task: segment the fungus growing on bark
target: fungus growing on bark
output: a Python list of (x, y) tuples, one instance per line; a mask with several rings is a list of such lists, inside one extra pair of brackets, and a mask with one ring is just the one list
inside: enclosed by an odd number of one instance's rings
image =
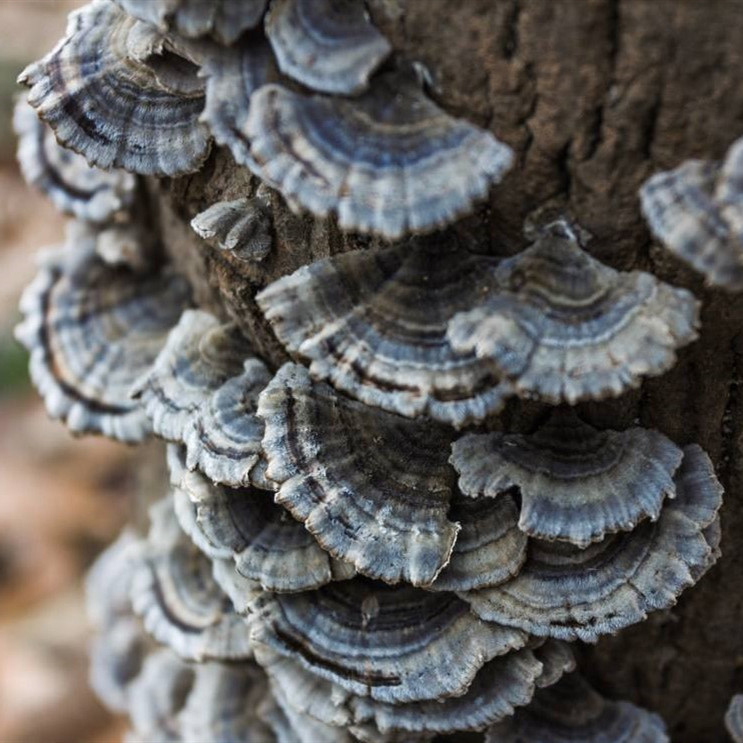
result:
[(190, 38), (211, 34), (221, 43), (229, 45), (236, 41), (244, 31), (258, 25), (264, 13), (268, 0), (114, 0), (127, 14), (146, 22), (156, 25), (162, 32), (173, 31)]
[(466, 604), (451, 593), (430, 593), (407, 586), (393, 587), (359, 578), (325, 585), (316, 591), (291, 594), (264, 594), (253, 604), (252, 635), (254, 640), (268, 646), (281, 655), (293, 659), (317, 676), (327, 679), (354, 694), (393, 704), (437, 699), (464, 694), (481, 667), (489, 660), (525, 646), (527, 635), (521, 631), (479, 621), (469, 610)]
[(737, 140), (730, 148), (723, 163), (697, 160), (686, 161), (673, 170), (655, 174), (644, 183), (639, 192), (642, 209), (651, 232), (672, 253), (703, 274), (708, 284), (732, 291), (743, 291), (743, 140)]
[(503, 494), (496, 498), (468, 498), (456, 494), (452, 500), (449, 515), (450, 520), (461, 525), (449, 562), (429, 587), (432, 590), (465, 591), (497, 585), (517, 574), (527, 557), (527, 535), (518, 527), (519, 509), (510, 494)]
[[(131, 31), (141, 32), (141, 24), (125, 14), (110, 0), (95, 0), (70, 15), (66, 36), (48, 56), (26, 68), (18, 80), (31, 88), (27, 99), (40, 117), (50, 125), (61, 145), (83, 155), (90, 164), (106, 169), (116, 167), (142, 174), (171, 176), (197, 170), (207, 157), (210, 147), (209, 131), (198, 120), (204, 105), (204, 90), (194, 83), (196, 70), (187, 60), (163, 49), (157, 62), (160, 71), (131, 55), (128, 40)], [(173, 85), (178, 79), (183, 83), (179, 90)], [(165, 72), (170, 64), (172, 75)]]
[(743, 695), (738, 694), (732, 698), (725, 715), (725, 724), (728, 732), (735, 743), (743, 743)]
[(207, 663), (196, 666), (193, 686), (178, 719), (180, 734), (183, 742), (216, 742), (275, 743), (275, 736), (258, 714), (258, 708), (267, 690), (265, 675), (258, 667), (248, 663), (236, 664)]
[(18, 138), (18, 160), (25, 180), (45, 194), (59, 211), (90, 222), (104, 223), (130, 206), (134, 198), (135, 180), (132, 175), (122, 171), (104, 171), (90, 166), (83, 157), (59, 145), (52, 130), (39, 119), (34, 110), (27, 102), (26, 95), (17, 100), (13, 116), (13, 126)]
[(673, 497), (675, 492), (673, 476), (682, 461), (682, 450), (659, 432), (641, 428), (632, 428), (625, 431), (599, 430), (583, 422), (571, 411), (558, 410), (532, 435), (496, 433), (468, 434), (453, 442), (451, 461), (459, 474), (459, 487), (465, 495), (472, 497), (501, 497), (510, 490), (517, 487), (521, 498), (519, 529), (539, 539), (568, 541), (580, 547), (602, 539), (609, 533), (630, 530), (645, 519), (657, 520), (666, 497)]
[(238, 574), (258, 583), (267, 591), (299, 591), (312, 589), (336, 579), (346, 579), (355, 574), (351, 566), (334, 560), (321, 549), (311, 534), (282, 508), (273, 502), (273, 494), (253, 488), (234, 489), (213, 484), (197, 471), (184, 474), (182, 486), (196, 508), (195, 521), (202, 536), (215, 551), (212, 556), (233, 559)]
[(605, 699), (592, 688), (576, 672), (565, 677), (555, 685), (539, 691), (530, 705), (516, 711), (515, 715), (500, 722), (490, 728), (485, 738), (485, 743), (524, 743), (532, 741), (542, 743), (669, 743), (664, 724), (659, 716), (625, 701), (614, 701)]
[(426, 232), (443, 226), (472, 210), (474, 202), (485, 197), (491, 185), (499, 181), (512, 164), (512, 151), (488, 132), (464, 120), (452, 118), (426, 97), (412, 76), (390, 72), (375, 79), (367, 92), (353, 100), (298, 94), (277, 85), (266, 85), (252, 95), (246, 129), (257, 175), (278, 189), (294, 209), (304, 208), (318, 217), (336, 213), (341, 229), (377, 233), (391, 240), (409, 232)]
[(141, 563), (132, 580), (131, 596), (135, 612), (142, 617), (146, 629), (157, 641), (169, 646), (181, 657), (199, 661), (210, 659), (236, 660), (250, 657), (249, 631), (242, 618), (233, 611), (232, 604), (213, 580), (211, 563), (191, 542), (181, 530), (175, 518), (169, 498), (157, 503), (151, 510), (152, 524)]
[(370, 75), (390, 53), (391, 45), (370, 22), (362, 0), (273, 0), (266, 22), (266, 32), (282, 72), (316, 91), (334, 94), (355, 94), (367, 89)]
[(447, 519), (454, 474), (445, 462), (449, 432), (430, 422), (419, 423), (370, 408), (336, 394), (327, 384), (312, 381), (305, 367), (286, 363), (259, 397), (258, 414), (265, 422), (263, 449), (268, 462), (267, 477), (280, 485), (275, 499), (306, 525), (322, 547), (339, 559), (351, 563), (360, 573), (392, 583), (405, 580), (419, 586), (431, 583), (449, 560), (459, 526)]
[(129, 397), (130, 386), (151, 366), (172, 327), (189, 300), (189, 289), (187, 283), (167, 269), (157, 273), (138, 274), (128, 269), (107, 266), (92, 251), (70, 243), (65, 248), (47, 253), (34, 280), (24, 292), (21, 303), (24, 320), (16, 327), (16, 337), (29, 349), (31, 377), (45, 401), (49, 416), (63, 420), (74, 433), (99, 433), (127, 442), (141, 441), (151, 430), (142, 406)]
[(491, 660), (481, 668), (464, 694), (443, 699), (397, 705), (378, 702), (368, 697), (356, 697), (349, 702), (354, 714), (353, 731), (357, 734), (365, 729), (368, 734), (361, 739), (373, 741), (390, 734), (397, 735), (403, 742), (408, 735), (416, 737), (421, 734), (450, 734), (462, 731), (477, 731), (513, 714), (516, 708), (529, 704), (537, 687), (556, 682), (564, 673), (573, 669), (575, 664), (570, 651), (554, 641), (549, 641), (536, 650), (525, 648)]
[(519, 395), (555, 404), (616, 396), (639, 385), (643, 376), (656, 376), (668, 370), (676, 362), (676, 349), (696, 339), (699, 304), (690, 292), (664, 284), (650, 274), (638, 271), (619, 272), (598, 262), (582, 250), (571, 227), (561, 220), (546, 227), (541, 237), (528, 250), (502, 262), (496, 273), (500, 288), (473, 309), (454, 317), (449, 326), (449, 339), (456, 352), (475, 352), (478, 358), (491, 360), (512, 383)]
[(531, 540), (527, 561), (518, 576), (496, 587), (461, 594), (481, 618), (526, 630), (536, 636), (548, 636), (568, 640), (580, 639), (591, 642), (599, 637), (643, 620), (649, 612), (672, 607), (682, 591), (695, 583), (717, 559), (716, 530), (717, 512), (721, 503), (721, 489), (712, 472), (709, 460), (697, 446), (685, 449), (685, 458), (676, 481), (676, 498), (667, 502), (657, 522), (645, 521), (632, 531), (611, 535), (583, 550), (567, 543)]
[(217, 143), (229, 148), (236, 162), (242, 165), (253, 165), (250, 149), (250, 143), (245, 133), (251, 97), (255, 90), (278, 77), (268, 41), (262, 35), (252, 34), (231, 47), (222, 47), (205, 57), (199, 75), (205, 79), (206, 101), (200, 120), (207, 125)]
[(499, 411), (512, 390), (509, 384), (499, 384), (499, 372), (491, 361), (478, 359), (474, 353), (455, 354), (446, 336), (447, 323), (457, 313), (472, 306), (472, 298), (490, 290), (493, 284), (492, 271), (498, 259), (473, 253), (458, 244), (455, 237), (446, 235), (405, 242), (383, 250), (359, 250), (320, 260), (272, 283), (257, 296), (258, 303), (283, 346), (293, 355), (309, 362), (312, 376), (330, 381), (335, 387), (367, 404), (410, 417), (426, 415), (458, 427), (481, 420)]
[(168, 648), (163, 648), (149, 654), (143, 664), (141, 671), (128, 688), (127, 710), (134, 730), (146, 740), (157, 741), (180, 740), (180, 727), (178, 723), (178, 716), (184, 706), (193, 686), (195, 675), (194, 668), (186, 663)]
[(270, 212), (265, 205), (258, 199), (241, 198), (233, 201), (218, 202), (199, 214), (190, 223), (195, 232), (210, 244), (233, 255), (242, 260), (254, 262), (259, 262), (268, 256), (273, 242)]
[(242, 335), (237, 327), (231, 324), (223, 325), (213, 316), (201, 310), (185, 310), (170, 333), (165, 344), (148, 373), (141, 378), (133, 390), (133, 395), (140, 399), (152, 421), (154, 433), (170, 441), (183, 442), (185, 427), (219, 387), (241, 371), (245, 358), (252, 354), (252, 346)]

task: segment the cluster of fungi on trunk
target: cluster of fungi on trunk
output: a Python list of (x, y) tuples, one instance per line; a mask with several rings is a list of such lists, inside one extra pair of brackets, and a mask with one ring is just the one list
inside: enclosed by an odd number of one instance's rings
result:
[[(394, 42), (395, 3), (374, 3), (375, 26), (362, 0), (94, 0), (71, 15), (65, 39), (19, 78), (30, 89), (15, 111), (22, 172), (72, 218), (64, 246), (44, 254), (37, 277), (23, 296), (17, 336), (30, 350), (31, 374), (51, 414), (77, 433), (99, 433), (132, 444), (154, 435), (167, 442), (168, 488), (152, 505), (147, 535), (128, 530), (100, 559), (89, 578), (90, 610), (99, 632), (93, 649), (91, 679), (103, 700), (131, 716), (131, 740), (313, 742), (461, 740), (461, 733), (479, 733), (488, 741), (668, 741), (666, 727), (658, 713), (599, 694), (586, 650), (573, 650), (668, 611), (720, 558), (722, 488), (704, 448), (640, 424), (605, 426), (601, 407), (669, 371), (701, 333), (700, 300), (644, 270), (621, 270), (598, 260), (587, 230), (563, 209), (540, 209), (525, 222), (526, 247), (485, 234), (492, 218), (479, 207), (497, 183), (519, 176), (515, 151), (487, 129), (435, 102), (437, 74)], [(732, 292), (743, 289), (743, 147), (734, 144), (723, 162), (690, 161), (646, 180), (636, 205), (659, 241), (716, 285)], [(733, 736), (741, 733), (739, 697), (725, 718)], [(189, 188), (212, 197), (187, 198)]]

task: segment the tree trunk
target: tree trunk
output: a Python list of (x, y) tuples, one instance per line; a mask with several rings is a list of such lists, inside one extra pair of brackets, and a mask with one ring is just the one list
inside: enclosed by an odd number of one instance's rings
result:
[[(663, 714), (675, 742), (725, 741), (722, 715), (732, 693), (743, 691), (743, 545), (735, 544), (743, 528), (743, 505), (737, 502), (742, 473), (743, 400), (738, 390), (743, 361), (743, 298), (705, 290), (700, 279), (652, 242), (640, 214), (637, 189), (648, 175), (692, 157), (718, 158), (743, 130), (743, 97), (739, 89), (743, 64), (743, 0), (469, 0), (452, 5), (444, 0), (369, 0), (371, 15), (402, 56), (422, 63), (430, 76), (430, 94), (448, 111), (488, 128), (517, 151), (517, 165), (476, 214), (452, 228), (496, 254), (513, 253), (523, 247), (523, 220), (538, 209), (568, 214), (594, 236), (587, 249), (606, 263), (621, 269), (642, 268), (669, 282), (690, 288), (704, 301), (702, 339), (680, 352), (680, 361), (671, 372), (614, 401), (584, 406), (589, 420), (620, 429), (639, 419), (643, 426), (660, 429), (679, 444), (698, 442), (711, 454), (727, 493), (722, 515), (723, 556), (717, 566), (672, 609), (581, 652), (583, 668), (606, 694), (630, 699)], [(272, 255), (259, 267), (209, 249), (189, 228), (190, 218), (215, 201), (253, 192), (259, 184), (224, 151), (216, 151), (201, 173), (148, 185), (170, 255), (197, 287), (198, 302), (235, 319), (251, 333), (264, 356), (278, 365), (283, 353), (258, 314), (253, 297), (259, 287), (307, 262), (371, 242), (368, 238), (342, 234), (333, 221), (291, 215), (278, 195), (272, 194), (276, 240)], [(514, 402), (504, 414), (508, 426), (527, 428), (536, 406)]]

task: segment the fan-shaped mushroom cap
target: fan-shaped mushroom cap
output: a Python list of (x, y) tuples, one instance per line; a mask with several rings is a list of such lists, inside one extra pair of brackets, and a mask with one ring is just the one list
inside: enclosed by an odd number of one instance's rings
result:
[(577, 674), (571, 674), (555, 685), (538, 692), (531, 704), (518, 710), (514, 716), (506, 719), (490, 728), (486, 736), (485, 743), (586, 743), (668, 743), (665, 725), (660, 717), (628, 702), (606, 700), (596, 692)]
[(392, 50), (390, 44), (371, 23), (365, 10), (363, 0), (346, 0), (340, 3), (333, 0), (273, 0), (266, 22), (266, 31), (282, 72), (316, 91), (342, 95), (358, 93), (367, 88), (370, 75)]
[(410, 417), (425, 414), (458, 427), (481, 420), (500, 410), (511, 391), (509, 384), (498, 384), (498, 373), (494, 363), (477, 359), (473, 353), (455, 354), (446, 337), (447, 324), (455, 314), (472, 305), (472, 297), (488, 290), (492, 283), (491, 273), (498, 260), (469, 252), (445, 236), (407, 242), (384, 250), (358, 250), (315, 262), (269, 285), (256, 298), (278, 338), (291, 354), (311, 362), (310, 372), (366, 404)]
[(245, 133), (251, 141), (251, 154), (257, 166), (257, 174), (279, 190), (293, 208), (304, 208), (320, 217), (336, 212), (341, 229), (377, 233), (392, 240), (406, 232), (430, 231), (455, 220), (472, 209), (475, 201), (484, 197), (492, 184), (500, 180), (513, 161), (512, 151), (489, 133), (465, 121), (448, 115), (426, 97), (415, 80), (395, 72), (375, 79), (368, 92), (354, 100), (297, 94), (274, 84), (265, 86), (252, 95)]
[(185, 426), (215, 391), (228, 380), (241, 372), (245, 357), (252, 354), (252, 347), (234, 324), (223, 325), (213, 316), (201, 310), (186, 310), (168, 336), (167, 341), (148, 374), (139, 380), (132, 393), (140, 398), (151, 419), (155, 433), (170, 441), (183, 441)]
[(130, 15), (157, 26), (163, 32), (172, 30), (188, 38), (198, 37), (210, 34), (224, 44), (232, 44), (246, 30), (257, 26), (264, 13), (268, 0), (114, 0), (118, 5)]
[(292, 706), (279, 687), (273, 686), (270, 693), (265, 697), (259, 713), (271, 727), (276, 737), (276, 743), (354, 743), (354, 738), (344, 729), (328, 725), (313, 718), (307, 714), (299, 711)]
[(150, 431), (150, 424), (141, 406), (129, 396), (131, 384), (152, 364), (165, 340), (166, 335), (189, 300), (188, 284), (168, 270), (157, 273), (142, 274), (106, 265), (93, 253), (70, 244), (66, 249), (50, 252), (44, 259), (36, 277), (24, 292), (20, 306), (25, 319), (16, 329), (16, 338), (30, 350), (30, 372), (51, 417), (61, 419), (76, 433), (100, 433), (127, 442), (141, 441)]
[(493, 658), (523, 646), (527, 639), (525, 633), (477, 620), (460, 599), (450, 593), (428, 593), (408, 586), (394, 587), (357, 578), (326, 585), (313, 592), (289, 594), (263, 594), (253, 605), (252, 636), (286, 657), (292, 657), (314, 674), (332, 681), (354, 694), (393, 704), (442, 698), (464, 693), (483, 664)]
[(262, 261), (269, 253), (272, 246), (271, 216), (266, 206), (258, 199), (241, 198), (233, 201), (218, 202), (196, 216), (191, 222), (191, 226), (200, 237), (222, 250), (228, 251), (244, 261)]
[(193, 667), (187, 664), (169, 649), (163, 648), (149, 655), (144, 662), (141, 672), (128, 688), (128, 712), (135, 730), (147, 740), (161, 742), (164, 732), (168, 739), (179, 739), (180, 733), (178, 714), (184, 706), (193, 686), (195, 673)]
[(728, 732), (735, 743), (743, 743), (743, 694), (733, 696), (725, 715), (725, 724)]
[(247, 663), (233, 664), (206, 663), (197, 665), (195, 672), (195, 680), (185, 705), (179, 715), (179, 727), (183, 741), (226, 743), (276, 743), (270, 728), (258, 717), (258, 707), (267, 690), (266, 676), (257, 667)]
[(198, 660), (211, 659), (239, 659), (251, 656), (247, 627), (241, 617), (235, 613), (229, 599), (220, 589), (213, 579), (211, 562), (191, 542), (181, 530), (174, 516), (170, 501), (166, 499), (156, 504), (151, 510), (153, 522), (147, 542), (147, 548), (141, 565), (133, 579), (131, 593), (134, 610), (142, 617), (146, 628), (156, 640), (169, 646), (183, 658)]
[(270, 380), (271, 374), (259, 359), (250, 358), (244, 361), (243, 372), (229, 379), (212, 393), (185, 425), (183, 437), (187, 450), (187, 465), (189, 469), (200, 469), (213, 481), (235, 487), (246, 485), (250, 482), (265, 489), (274, 489), (272, 485), (266, 488), (262, 470), (266, 467), (261, 461), (261, 441), (264, 431), (263, 423), (256, 415), (258, 396)]
[(449, 433), (431, 422), (420, 423), (384, 413), (338, 395), (326, 384), (312, 382), (306, 369), (296, 364), (285, 364), (259, 398), (258, 413), (266, 425), (263, 447), (268, 463), (267, 476), (281, 485), (275, 499), (306, 525), (322, 547), (339, 559), (351, 563), (361, 573), (393, 583), (403, 580), (419, 585), (431, 583), (449, 559), (459, 526), (446, 519), (453, 483), (453, 472), (445, 462)]
[(469, 730), (482, 730), (493, 723), (513, 714), (515, 708), (529, 703), (548, 662), (550, 666), (550, 680), (573, 668), (574, 662), (571, 655), (563, 649), (553, 649), (550, 642), (538, 651), (523, 649), (489, 661), (478, 672), (471, 685), (463, 695), (444, 699), (396, 705), (378, 702), (369, 698), (355, 697), (349, 702), (354, 711), (354, 732), (364, 729), (368, 732), (362, 739), (374, 740), (373, 732), (377, 730), (384, 734), (454, 733)]
[(533, 246), (501, 264), (497, 271), (502, 290), (485, 298), (481, 305), (452, 319), (447, 336), (456, 352), (474, 352), (480, 358), (493, 360), (503, 375), (512, 380), (519, 394), (554, 404), (615, 396), (639, 385), (642, 377), (660, 375), (676, 362), (676, 349), (697, 338), (698, 303), (689, 291), (669, 286), (646, 272), (619, 272), (604, 265), (583, 252), (570, 226), (561, 221), (548, 226)]
[(18, 160), (25, 180), (45, 194), (58, 210), (70, 215), (93, 222), (105, 222), (132, 203), (136, 180), (132, 175), (122, 171), (104, 171), (91, 167), (83, 157), (60, 146), (51, 129), (42, 122), (27, 101), (25, 95), (17, 100), (13, 116), (14, 129), (18, 137)]
[(433, 590), (464, 591), (497, 585), (517, 574), (527, 557), (527, 535), (518, 528), (519, 511), (514, 499), (507, 493), (495, 498), (465, 498), (458, 495), (453, 498), (449, 516), (451, 520), (461, 525), (449, 562), (429, 588)]
[(134, 616), (119, 617), (98, 636), (94, 639), (90, 652), (90, 663), (89, 680), (91, 687), (106, 706), (113, 710), (121, 712), (127, 710), (127, 697), (128, 687), (140, 672), (146, 654), (148, 639), (144, 634), (140, 623)]
[(214, 579), (225, 594), (229, 597), (236, 612), (243, 615), (247, 614), (251, 603), (263, 590), (259, 583), (240, 575), (236, 570), (232, 559), (212, 558), (212, 572)]
[(206, 541), (215, 548), (219, 556), (234, 559), (237, 572), (252, 581), (259, 582), (266, 591), (295, 591), (315, 588), (332, 580), (350, 578), (354, 572), (351, 566), (334, 560), (322, 550), (309, 532), (282, 508), (273, 502), (273, 494), (253, 488), (234, 489), (213, 484), (197, 471), (184, 474), (183, 487), (196, 506), (196, 522)]
[(703, 274), (709, 284), (733, 291), (743, 290), (743, 139), (735, 141), (728, 152), (724, 163), (689, 160), (672, 170), (655, 174), (644, 183), (640, 190), (640, 198), (643, 212), (653, 235), (676, 256)]
[(714, 528), (721, 499), (721, 489), (712, 472), (708, 457), (695, 447), (690, 448), (676, 479), (676, 498), (667, 502), (657, 522), (645, 521), (632, 531), (613, 535), (582, 550), (564, 542), (530, 541), (528, 560), (517, 577), (497, 587), (461, 594), (481, 618), (521, 628), (535, 635), (589, 641), (643, 620), (650, 611), (670, 608), (684, 589), (694, 584), (716, 559), (717, 551), (708, 541), (709, 529)]
[(250, 150), (250, 142), (244, 133), (252, 94), (259, 88), (277, 77), (270, 47), (263, 35), (253, 34), (232, 47), (220, 47), (205, 57), (199, 74), (206, 80), (206, 101), (201, 119), (209, 128), (216, 142), (229, 148), (237, 164), (254, 166)]
[[(209, 154), (210, 140), (206, 127), (198, 121), (204, 102), (204, 91), (194, 87), (196, 68), (183, 70), (188, 61), (175, 55), (161, 56), (156, 69), (130, 55), (128, 36), (140, 24), (117, 8), (111, 0), (95, 0), (71, 14), (66, 36), (48, 56), (26, 68), (18, 80), (31, 88), (28, 101), (52, 128), (61, 144), (83, 155), (89, 163), (105, 169), (116, 167), (142, 174), (171, 176), (197, 170)], [(176, 90), (173, 84), (180, 79), (183, 84)], [(176, 68), (166, 75), (168, 64)]]
[(568, 541), (581, 547), (604, 538), (607, 533), (630, 530), (645, 518), (658, 519), (665, 496), (673, 497), (675, 490), (673, 475), (681, 463), (683, 451), (658, 431), (636, 428), (624, 431), (598, 430), (583, 422), (573, 412), (557, 411), (532, 435), (494, 433), (466, 435), (453, 443), (451, 461), (460, 475), (459, 484), (461, 491), (470, 497), (497, 496), (517, 486), (521, 495), (520, 529), (533, 537)]

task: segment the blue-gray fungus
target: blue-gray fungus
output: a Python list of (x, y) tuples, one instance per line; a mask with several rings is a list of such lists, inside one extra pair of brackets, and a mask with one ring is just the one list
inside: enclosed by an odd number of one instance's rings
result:
[[(166, 442), (169, 481), (151, 507), (145, 535), (128, 527), (91, 569), (86, 588), (95, 631), (90, 683), (108, 706), (130, 717), (129, 741), (181, 743), (427, 743), (479, 732), (488, 743), (668, 743), (662, 719), (628, 702), (605, 699), (580, 676), (571, 641), (595, 642), (671, 607), (721, 556), (721, 485), (703, 448), (641, 424), (614, 424), (605, 402), (669, 370), (700, 333), (700, 301), (644, 271), (620, 271), (594, 258), (582, 227), (561, 213), (529, 218), (528, 248), (511, 239), (514, 217), (534, 207), (517, 172), (491, 195), (517, 161), (514, 151), (496, 137), (508, 98), (496, 93), (491, 106), (475, 113), (464, 89), (452, 97), (433, 58), (417, 59), (373, 23), (390, 14), (360, 0), (94, 0), (70, 15), (66, 36), (19, 77), (29, 90), (14, 112), (22, 174), (72, 220), (63, 247), (46, 253), (22, 300), (17, 337), (29, 349), (31, 376), (50, 412), (76, 434), (95, 433), (134, 444), (153, 434)], [(717, 287), (743, 289), (743, 139), (720, 161), (689, 161), (644, 183), (640, 203), (655, 237)], [(733, 740), (743, 740), (741, 697), (734, 698), (725, 720)]]

